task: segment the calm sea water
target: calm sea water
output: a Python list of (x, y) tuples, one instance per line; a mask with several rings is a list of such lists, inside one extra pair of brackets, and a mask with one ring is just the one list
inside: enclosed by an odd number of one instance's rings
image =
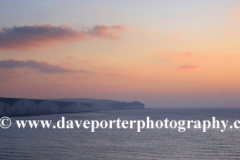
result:
[(66, 119), (79, 120), (99, 120), (108, 119), (113, 120), (119, 118), (127, 120), (145, 120), (148, 115), (152, 120), (165, 119), (165, 118), (177, 120), (183, 119), (186, 120), (190, 119), (199, 120), (209, 119), (213, 116), (220, 120), (230, 120), (229, 123), (240, 118), (240, 109), (159, 109), (155, 110), (127, 111), (113, 111), (90, 113), (55, 115), (50, 115), (27, 117), (16, 117), (12, 118), (12, 125), (8, 130), (0, 129), (0, 159), (50, 159), (56, 159), (60, 160), (71, 159), (81, 160), (88, 159), (102, 159), (106, 160), (125, 159), (131, 160), (136, 159), (146, 159), (150, 160), (157, 159), (240, 159), (240, 130), (228, 129), (223, 133), (215, 129), (211, 129), (204, 133), (200, 130), (196, 129), (189, 129), (180, 134), (176, 129), (146, 129), (139, 133), (134, 129), (97, 129), (95, 133), (91, 133), (90, 130), (82, 129), (63, 130), (57, 129), (18, 129), (14, 121), (17, 119), (36, 119), (52, 120), (55, 122), (65, 115)]

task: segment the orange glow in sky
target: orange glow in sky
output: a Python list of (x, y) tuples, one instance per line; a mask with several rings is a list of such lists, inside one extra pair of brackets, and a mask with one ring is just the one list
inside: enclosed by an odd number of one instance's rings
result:
[[(0, 35), (0, 97), (35, 98), (86, 98), (109, 99), (128, 101), (138, 100), (145, 103), (146, 107), (239, 107), (240, 83), (240, 6), (235, 0), (223, 1), (200, 2), (196, 4), (190, 1), (173, 3), (161, 1), (149, 1), (136, 3), (124, 1), (113, 4), (109, 1), (99, 2), (81, 2), (72, 0), (67, 6), (65, 1), (57, 2), (61, 6), (55, 6), (55, 2), (50, 1), (47, 9), (43, 4), (39, 5), (32, 1), (27, 8), (23, 3), (14, 5), (16, 15), (9, 12), (10, 2), (1, 2), (0, 9), (1, 14)], [(46, 9), (43, 14), (38, 14), (42, 9)], [(35, 9), (33, 14), (30, 8)]]

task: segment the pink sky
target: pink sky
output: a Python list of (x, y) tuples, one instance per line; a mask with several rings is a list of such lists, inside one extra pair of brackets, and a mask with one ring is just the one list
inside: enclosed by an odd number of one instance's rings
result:
[[(121, 4), (117, 4), (108, 8), (102, 5), (94, 9), (95, 5), (86, 3), (87, 7), (80, 11), (75, 11), (74, 7), (66, 6), (67, 12), (60, 16), (54, 17), (59, 9), (46, 11), (46, 14), (52, 15), (55, 19), (39, 17), (39, 22), (32, 18), (26, 20), (26, 14), (20, 9), (19, 13), (24, 18), (14, 21), (6, 19), (15, 17), (4, 10), (3, 23), (0, 27), (0, 97), (36, 98), (85, 98), (108, 99), (127, 101), (137, 100), (144, 103), (148, 107), (239, 107), (240, 81), (240, 20), (239, 5), (232, 1), (226, 4), (221, 0), (218, 5), (215, 1), (198, 6), (190, 5), (200, 10), (184, 10), (186, 3), (172, 13), (159, 7), (159, 14), (153, 7), (153, 11), (159, 19), (155, 19), (147, 10), (148, 6), (141, 11), (146, 12), (145, 17), (137, 19), (138, 8), (132, 8), (132, 15), (129, 8), (125, 10), (121, 9)], [(91, 20), (80, 16), (79, 21), (74, 20), (78, 12), (85, 12), (89, 17), (94, 16)], [(174, 9), (175, 4), (161, 4)], [(118, 22), (111, 17), (118, 17)], [(162, 17), (162, 13), (166, 13), (166, 17)], [(204, 13), (210, 13), (208, 17)], [(26, 9), (22, 5), (22, 10)], [(27, 8), (26, 13), (30, 12)]]

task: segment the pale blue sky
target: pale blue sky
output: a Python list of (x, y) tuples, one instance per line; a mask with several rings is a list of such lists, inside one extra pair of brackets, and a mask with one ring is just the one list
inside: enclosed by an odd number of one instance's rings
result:
[(22, 1), (9, 0), (7, 1), (0, 1), (0, 21), (1, 19), (0, 27), (9, 27), (16, 26), (41, 24), (50, 23), (55, 25), (64, 24), (68, 24), (72, 26), (79, 24), (86, 25), (103, 24), (108, 25), (119, 24), (134, 25), (138, 25), (161, 30), (175, 30), (194, 27), (204, 27), (204, 25), (208, 25), (214, 27), (217, 25), (219, 20), (237, 7), (239, 2), (235, 0), (203, 0), (199, 1), (187, 0), (155, 0), (145, 1), (141, 0), (127, 1), (111, 1), (107, 0), (101, 1), (80, 1), (76, 0), (60, 1), (53, 0), (43, 1), (32, 1), (28, 0)]

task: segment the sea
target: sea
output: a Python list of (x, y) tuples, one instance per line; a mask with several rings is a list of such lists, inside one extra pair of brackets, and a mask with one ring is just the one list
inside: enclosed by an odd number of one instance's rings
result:
[(192, 109), (186, 108), (184, 109), (156, 109), (134, 110), (128, 110), (108, 111), (66, 114), (44, 115), (40, 116), (18, 117), (11, 117), (12, 124), (10, 128), (6, 129), (0, 129), (0, 159), (7, 160), (15, 160), (19, 159), (28, 160), (100, 160), (143, 160), (176, 159), (185, 159), (189, 160), (200, 159), (217, 159), (240, 159), (240, 130), (227, 127), (223, 133), (220, 129), (209, 128), (204, 133), (202, 129), (188, 128), (183, 132), (179, 132), (177, 128), (173, 129), (167, 128), (143, 129), (138, 133), (136, 126), (131, 129), (118, 129), (117, 127), (102, 129), (96, 129), (94, 133), (89, 129), (80, 128), (68, 129), (44, 129), (40, 127), (36, 129), (28, 127), (24, 129), (19, 129), (15, 120), (52, 120), (53, 125), (64, 116), (66, 120), (115, 120), (119, 118), (122, 120), (146, 120), (146, 116), (153, 120), (164, 120), (167, 118), (170, 120), (212, 120), (212, 116), (219, 120), (229, 120), (229, 123), (233, 123), (236, 120), (240, 120), (240, 109), (235, 108), (226, 108)]

